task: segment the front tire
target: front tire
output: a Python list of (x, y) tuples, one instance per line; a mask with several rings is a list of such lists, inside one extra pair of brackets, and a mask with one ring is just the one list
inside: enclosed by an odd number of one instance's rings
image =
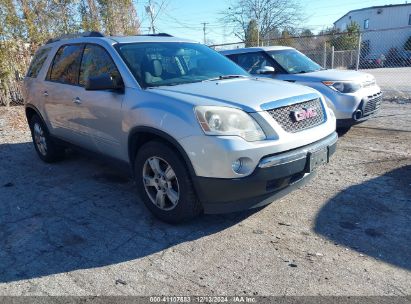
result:
[(343, 137), (345, 135), (350, 131), (351, 127), (351, 126), (347, 127), (339, 127), (337, 128), (337, 132), (339, 136), (339, 137)]
[(43, 122), (38, 115), (34, 115), (30, 121), (30, 128), (32, 136), (33, 143), (36, 151), (40, 159), (47, 163), (52, 163), (61, 160), (64, 156), (65, 149), (55, 143), (50, 135), (46, 126)]
[(140, 148), (136, 156), (134, 165), (135, 175), (138, 190), (145, 205), (156, 217), (165, 222), (174, 224), (190, 220), (198, 216), (202, 211), (202, 207), (195, 193), (193, 185), (187, 169), (184, 163), (176, 152), (164, 143), (156, 141), (152, 141), (145, 144)]

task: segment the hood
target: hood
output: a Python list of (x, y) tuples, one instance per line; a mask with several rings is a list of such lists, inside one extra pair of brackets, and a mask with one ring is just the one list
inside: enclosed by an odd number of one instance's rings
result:
[(280, 81), (262, 78), (238, 78), (229, 80), (207, 81), (175, 86), (151, 88), (146, 91), (184, 101), (196, 105), (204, 105), (225, 106), (239, 108), (247, 112), (256, 112), (264, 110), (265, 106), (269, 104), (275, 107), (276, 101), (293, 100), (297, 97), (304, 95), (317, 96), (321, 96), (317, 91), (308, 87)]
[(353, 81), (366, 82), (373, 81), (374, 77), (370, 74), (356, 71), (344, 70), (337, 70), (332, 69), (328, 70), (322, 70), (320, 71), (301, 74), (291, 74), (287, 75), (287, 79), (291, 79), (301, 81), (319, 81), (317, 82), (324, 81)]

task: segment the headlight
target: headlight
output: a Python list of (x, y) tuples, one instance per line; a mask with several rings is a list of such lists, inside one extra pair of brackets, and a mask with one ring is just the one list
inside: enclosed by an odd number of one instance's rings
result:
[(336, 91), (338, 91), (342, 93), (352, 93), (357, 91), (362, 87), (360, 83), (353, 82), (335, 81), (323, 81), (323, 84), (327, 86)]
[(205, 134), (210, 135), (214, 135), (237, 136), (241, 137), (247, 141), (255, 141), (264, 140), (266, 137), (260, 126), (258, 124), (252, 117), (243, 111), (236, 109), (227, 107), (207, 106), (200, 106), (195, 108), (197, 118)]

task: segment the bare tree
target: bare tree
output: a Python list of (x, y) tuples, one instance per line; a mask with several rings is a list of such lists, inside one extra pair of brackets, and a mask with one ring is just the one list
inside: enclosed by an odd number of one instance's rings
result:
[(233, 33), (243, 41), (245, 41), (248, 26), (251, 20), (256, 20), (258, 27), (259, 40), (260, 39), (268, 38), (270, 32), (274, 30), (296, 27), (303, 20), (302, 9), (298, 2), (294, 0), (233, 0), (227, 10), (223, 12), (223, 21), (226, 23), (232, 24), (234, 28)]
[(156, 33), (156, 28), (155, 23), (160, 14), (166, 9), (168, 5), (168, 1), (166, 0), (156, 1), (152, 0), (148, 0), (145, 8), (150, 20), (150, 30), (153, 34)]

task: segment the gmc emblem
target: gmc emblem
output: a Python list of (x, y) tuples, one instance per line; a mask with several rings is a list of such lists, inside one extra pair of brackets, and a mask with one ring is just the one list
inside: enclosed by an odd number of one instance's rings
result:
[(318, 115), (316, 109), (314, 108), (304, 108), (304, 109), (293, 111), (291, 113), (296, 122), (299, 122), (307, 119), (316, 117)]

